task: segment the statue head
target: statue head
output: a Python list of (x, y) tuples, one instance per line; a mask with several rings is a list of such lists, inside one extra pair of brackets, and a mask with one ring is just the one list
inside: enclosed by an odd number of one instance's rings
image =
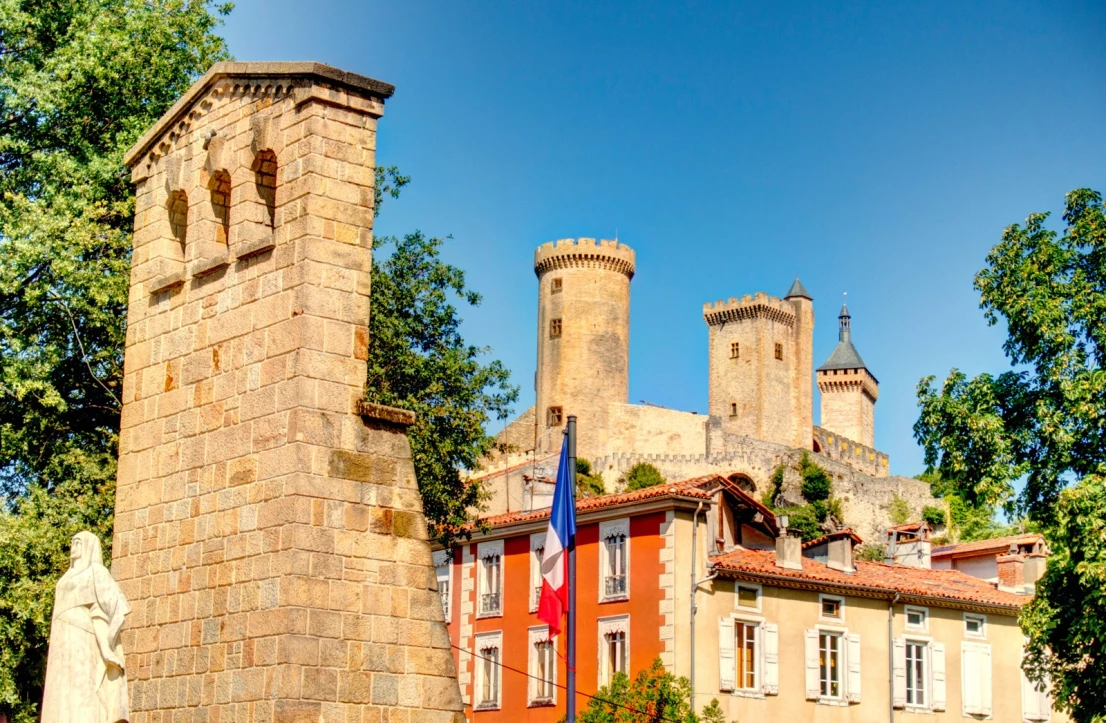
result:
[(74, 535), (71, 541), (70, 561), (73, 571), (80, 571), (88, 568), (94, 563), (103, 565), (102, 550), (100, 541), (93, 533), (86, 531), (81, 531)]

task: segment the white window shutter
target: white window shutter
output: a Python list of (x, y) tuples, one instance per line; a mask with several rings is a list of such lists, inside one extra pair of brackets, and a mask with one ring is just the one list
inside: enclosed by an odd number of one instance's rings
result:
[(947, 706), (947, 693), (945, 647), (943, 643), (933, 642), (930, 646), (932, 662), (932, 708), (937, 711), (945, 711)]
[(777, 695), (779, 691), (778, 638), (778, 625), (774, 623), (764, 623), (762, 627), (763, 649), (763, 693), (773, 695)]
[(1051, 702), (1047, 685), (1043, 691), (1038, 691), (1034, 682), (1028, 679), (1023, 670), (1021, 675), (1022, 681), (1023, 720), (1027, 722), (1036, 723), (1050, 720)]
[(981, 714), (985, 716), (991, 716), (993, 711), (992, 700), (992, 673), (991, 646), (988, 644), (980, 644), (979, 649), (979, 662), (981, 697)]
[(861, 703), (861, 655), (860, 636), (856, 633), (852, 633), (847, 636), (847, 646), (846, 659), (848, 675), (846, 692), (848, 701), (852, 703)]
[(905, 640), (901, 638), (896, 638), (893, 642), (893, 707), (898, 708), (904, 708), (906, 703), (906, 672), (905, 649)]
[(805, 629), (805, 677), (806, 699), (811, 700), (817, 700), (820, 695), (818, 633), (817, 629)]
[(719, 691), (734, 691), (736, 682), (736, 667), (734, 643), (734, 620), (729, 617), (721, 617), (719, 621)]
[(981, 669), (982, 663), (978, 645), (974, 643), (962, 642), (961, 668), (962, 680), (962, 711), (965, 716), (983, 715), (983, 695), (981, 683), (982, 674)]

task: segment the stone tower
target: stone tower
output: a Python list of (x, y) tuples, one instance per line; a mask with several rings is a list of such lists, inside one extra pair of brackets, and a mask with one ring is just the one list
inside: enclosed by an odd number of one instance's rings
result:
[(709, 415), (721, 420), (725, 432), (804, 449), (812, 449), (812, 346), (814, 319), (812, 299), (797, 278), (783, 300), (762, 293), (705, 304), (703, 314), (709, 329)]
[(593, 459), (603, 454), (605, 449), (609, 404), (628, 402), (629, 326), (630, 281), (635, 271), (635, 252), (629, 247), (616, 241), (581, 238), (560, 240), (542, 245), (535, 252), (534, 268), (539, 284), (537, 369), (536, 382), (536, 441), (538, 451), (557, 451), (561, 442), (561, 430), (570, 413), (578, 417), (578, 456)]
[(413, 420), (411, 413), (363, 403), (367, 359), (376, 126), (393, 86), (316, 63), (218, 63), (127, 153), (136, 199), (112, 570), (133, 606), (125, 631), (133, 723), (456, 722), (464, 719), (405, 429)]
[(821, 394), (821, 426), (843, 437), (870, 447), (874, 447), (874, 408), (878, 395), (878, 381), (868, 370), (851, 341), (851, 317), (844, 303), (839, 316), (839, 342), (826, 362), (817, 369), (818, 386)]

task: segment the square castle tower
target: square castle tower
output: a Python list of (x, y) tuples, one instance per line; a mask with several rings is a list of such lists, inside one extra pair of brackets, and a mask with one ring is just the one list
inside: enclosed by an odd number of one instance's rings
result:
[(463, 721), (462, 708), (406, 433), (413, 414), (365, 403), (372, 241), (376, 126), (393, 86), (316, 63), (219, 63), (212, 67), (125, 156), (137, 189), (112, 570), (133, 606), (124, 637), (132, 695), (132, 723), (382, 723), (441, 723)]

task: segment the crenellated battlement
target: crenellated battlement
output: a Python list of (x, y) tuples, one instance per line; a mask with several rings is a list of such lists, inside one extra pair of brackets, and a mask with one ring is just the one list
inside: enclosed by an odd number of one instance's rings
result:
[(795, 311), (792, 303), (763, 292), (758, 292), (751, 296), (747, 294), (740, 298), (732, 297), (726, 300), (704, 303), (703, 309), (704, 320), (711, 326), (744, 319), (765, 318), (789, 326), (795, 326)]
[(632, 248), (615, 240), (587, 238), (573, 239), (569, 238), (546, 243), (535, 250), (534, 265), (535, 272), (539, 277), (547, 271), (555, 269), (572, 268), (597, 268), (619, 272), (632, 278), (635, 272), (636, 256)]

